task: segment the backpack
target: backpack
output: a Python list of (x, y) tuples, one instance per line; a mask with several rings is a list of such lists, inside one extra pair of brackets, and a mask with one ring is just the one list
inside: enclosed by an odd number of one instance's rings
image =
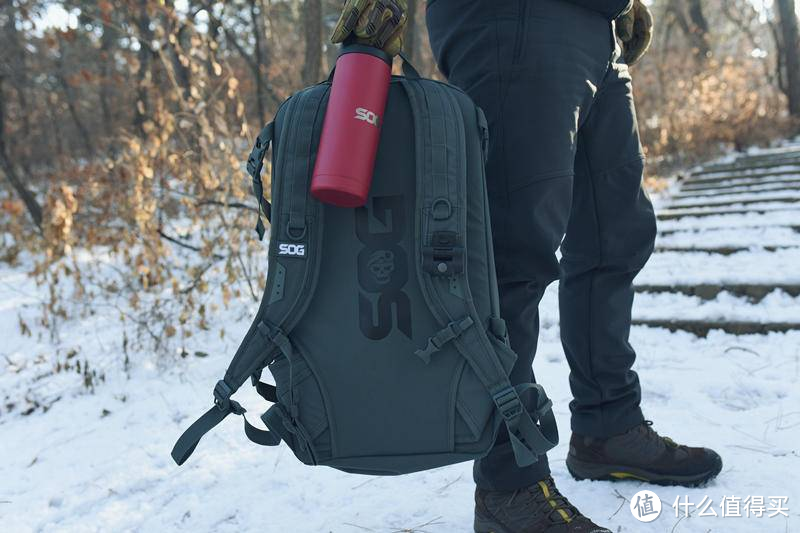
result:
[[(510, 385), (509, 374), (518, 356), (510, 349), (504, 321), (500, 317), (484, 170), (489, 130), (483, 113), (460, 88), (422, 77), (404, 60), (402, 76), (392, 76), (369, 198), (365, 207), (350, 209), (320, 203), (308, 192), (332, 78), (295, 93), (280, 106), (273, 121), (261, 131), (246, 165), (262, 212), (271, 221), (268, 276), (258, 313), (223, 377), (214, 388), (214, 406), (186, 430), (173, 448), (172, 457), (180, 465), (186, 461), (203, 435), (231, 414), (243, 415), (245, 411), (231, 396), (250, 378), (259, 394), (273, 404), (261, 417), (268, 430), (260, 430), (244, 419), (247, 438), (268, 447), (284, 441), (304, 464), (329, 466), (348, 472), (378, 475), (402, 474), (480, 458), (489, 452), (502, 425), (506, 425), (517, 463), (526, 467), (557, 443), (558, 437), (550, 401), (539, 384)], [(260, 170), (271, 142), (272, 146), (271, 205), (264, 197)], [(273, 376), (276, 387), (260, 381), (265, 367)], [(536, 395), (526, 404), (536, 406), (529, 412), (519, 396)], [(262, 237), (265, 229), (259, 216), (257, 230)]]

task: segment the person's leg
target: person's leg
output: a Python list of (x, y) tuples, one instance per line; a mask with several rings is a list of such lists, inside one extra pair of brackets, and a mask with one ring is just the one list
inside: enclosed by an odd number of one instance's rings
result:
[(618, 434), (644, 422), (640, 407), (640, 388), (637, 374), (631, 369), (636, 355), (628, 341), (633, 297), (632, 281), (652, 253), (656, 227), (654, 211), (642, 185), (644, 159), (639, 139), (628, 67), (622, 61), (613, 61), (598, 90), (593, 107), (579, 133), (579, 147), (575, 163), (576, 172), (571, 215), (562, 248), (562, 273), (559, 290), (562, 343), (571, 368), (570, 381), (574, 399), (571, 405), (573, 431), (585, 435), (604, 437)]
[(639, 406), (641, 394), (637, 373), (631, 370), (636, 354), (628, 342), (633, 294), (632, 281), (652, 253), (656, 227), (652, 206), (642, 186), (643, 160), (637, 129), (630, 78), (626, 64), (615, 60), (600, 86), (591, 111), (579, 133), (572, 212), (562, 250), (560, 294), (562, 341), (571, 367), (570, 382), (575, 400), (571, 403), (573, 432), (566, 464), (570, 473), (577, 479), (636, 479), (660, 484), (697, 485), (715, 477), (722, 469), (721, 457), (711, 449), (681, 445), (656, 433), (644, 418)]
[[(502, 314), (507, 323), (511, 345), (519, 357), (511, 376), (513, 384), (533, 381), (532, 363), (538, 338), (538, 303), (547, 285), (558, 277), (559, 269), (555, 254), (566, 228), (570, 207), (577, 130), (592, 102), (595, 88), (605, 72), (611, 52), (609, 23), (593, 13), (557, 0), (542, 0), (535, 3), (503, 0), (440, 0), (429, 3), (427, 20), (432, 49), (440, 69), (451, 83), (464, 89), (485, 112), (489, 125), (489, 155), (486, 168)], [(479, 489), (512, 490), (532, 485), (550, 474), (545, 455), (532, 467), (518, 468), (504, 428), (490, 454), (475, 463), (474, 476)]]

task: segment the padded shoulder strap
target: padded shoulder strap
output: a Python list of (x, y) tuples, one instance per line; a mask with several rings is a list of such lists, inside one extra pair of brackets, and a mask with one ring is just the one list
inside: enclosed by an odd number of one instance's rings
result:
[[(445, 330), (470, 318), (473, 323), (483, 323), (474, 306), (466, 276), (466, 218), (467, 184), (465, 179), (467, 159), (464, 123), (459, 105), (449, 87), (429, 80), (400, 80), (409, 98), (414, 118), (417, 161), (418, 226), (421, 245), (417, 251), (417, 270), (423, 293), (431, 310)], [(458, 348), (491, 396), (508, 429), (517, 462), (521, 466), (533, 464), (538, 457), (557, 444), (558, 437), (550, 402), (540, 385), (532, 384), (513, 386), (484, 327), (463, 327), (457, 329), (457, 334), (446, 336)], [(530, 413), (524, 408), (519, 394), (532, 389), (538, 394), (536, 412)], [(538, 426), (531, 417), (531, 413), (539, 420)]]
[[(180, 465), (190, 456), (200, 439), (230, 414), (244, 415), (245, 409), (230, 398), (250, 377), (256, 384), (259, 371), (281, 353), (291, 360), (293, 349), (289, 334), (303, 315), (316, 288), (320, 265), (323, 233), (322, 228), (323, 209), (320, 203), (310, 196), (310, 185), (329, 85), (317, 85), (306, 89), (292, 97), (284, 111), (272, 182), (271, 236), (269, 246), (269, 269), (267, 282), (256, 317), (228, 367), (224, 379), (219, 381), (214, 390), (214, 406), (185, 432), (175, 445), (172, 454), (174, 460)], [(280, 441), (273, 433), (260, 430), (244, 421), (247, 437), (260, 444), (275, 445)], [(268, 125), (259, 137), (262, 151), (266, 152), (265, 140), (273, 135), (275, 126)], [(284, 254), (280, 243), (293, 245), (292, 254)], [(252, 176), (257, 168), (260, 176), (259, 162), (254, 160)], [(255, 157), (264, 158), (260, 150)]]

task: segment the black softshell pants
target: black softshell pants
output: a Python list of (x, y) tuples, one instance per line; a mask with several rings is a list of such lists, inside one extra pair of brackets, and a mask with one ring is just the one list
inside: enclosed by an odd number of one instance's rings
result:
[[(530, 381), (538, 334), (538, 304), (548, 283), (560, 278), (560, 321), (562, 341), (570, 369), (572, 428), (577, 433), (601, 437), (621, 433), (642, 422), (638, 376), (631, 369), (636, 355), (628, 342), (633, 295), (632, 281), (652, 253), (655, 234), (655, 215), (642, 185), (643, 157), (637, 129), (630, 76), (613, 36), (613, 24), (597, 13), (557, 0), (429, 0), (426, 17), (432, 49), (439, 67), (451, 83), (464, 89), (487, 115), (490, 137), (487, 175), (502, 314), (509, 327), (510, 343), (520, 357), (511, 375), (514, 382)], [(517, 468), (506, 433), (501, 433), (491, 454), (475, 463), (474, 474), (479, 488), (512, 490), (529, 485), (550, 474), (546, 456), (531, 468)], [(561, 262), (555, 255), (561, 246)]]

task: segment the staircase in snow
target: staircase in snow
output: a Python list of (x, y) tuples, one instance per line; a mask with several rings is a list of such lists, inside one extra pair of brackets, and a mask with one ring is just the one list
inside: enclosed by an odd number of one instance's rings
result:
[(735, 334), (760, 334), (800, 329), (800, 145), (790, 145), (782, 148), (738, 156), (729, 162), (709, 164), (691, 173), (678, 190), (658, 212), (659, 230), (655, 253), (636, 281), (637, 298), (634, 307), (634, 324), (688, 331), (703, 336), (713, 329)]

